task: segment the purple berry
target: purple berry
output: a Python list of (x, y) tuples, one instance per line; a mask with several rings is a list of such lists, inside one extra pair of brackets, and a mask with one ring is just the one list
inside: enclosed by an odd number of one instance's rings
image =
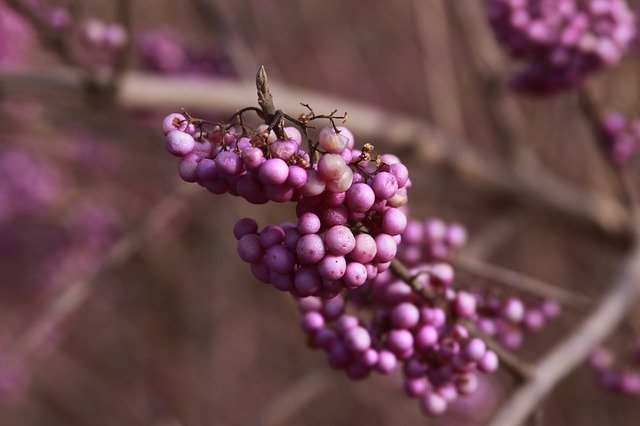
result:
[(345, 333), (343, 338), (346, 346), (351, 350), (357, 352), (363, 352), (370, 348), (371, 343), (371, 339), (370, 335), (368, 331), (362, 327), (358, 326), (350, 329)]
[(185, 131), (187, 127), (188, 123), (186, 118), (184, 115), (176, 113), (171, 113), (164, 118), (162, 122), (162, 130), (165, 135), (167, 135), (172, 131), (177, 130), (181, 131)]
[(238, 241), (237, 248), (240, 258), (246, 262), (251, 263), (256, 263), (261, 262), (264, 255), (264, 251), (260, 244), (258, 235), (254, 234), (248, 234), (241, 237)]
[(371, 186), (377, 198), (386, 200), (394, 196), (398, 189), (398, 183), (395, 177), (391, 173), (387, 172), (379, 172), (372, 180)]
[(326, 254), (318, 263), (318, 271), (324, 278), (336, 280), (342, 278), (346, 271), (346, 259), (342, 256), (338, 256)]
[(373, 205), (375, 201), (375, 195), (370, 186), (364, 183), (358, 183), (353, 185), (347, 190), (345, 202), (348, 208), (353, 211), (363, 213), (368, 211)]
[(194, 137), (184, 132), (177, 130), (171, 130), (166, 136), (166, 148), (169, 153), (175, 156), (183, 157), (189, 154), (193, 150), (195, 146), (195, 142)]
[(262, 182), (268, 185), (275, 185), (273, 186), (282, 185), (286, 181), (289, 173), (289, 167), (282, 159), (276, 158), (268, 160), (260, 166), (259, 173), (259, 177)]
[(351, 252), (354, 248), (356, 244), (356, 240), (350, 229), (342, 225), (338, 225), (330, 228), (325, 235), (325, 243), (328, 250), (334, 255), (343, 256)]
[(253, 219), (249, 218), (244, 218), (237, 221), (233, 229), (233, 233), (236, 239), (239, 239), (246, 235), (251, 234), (256, 234), (258, 230), (258, 226), (257, 222)]

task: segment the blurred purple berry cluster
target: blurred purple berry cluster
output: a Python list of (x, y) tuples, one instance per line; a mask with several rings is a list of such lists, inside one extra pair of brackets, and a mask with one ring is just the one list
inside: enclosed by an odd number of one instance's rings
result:
[(610, 112), (605, 115), (601, 122), (601, 136), (600, 140), (605, 154), (610, 162), (617, 167), (622, 167), (628, 165), (640, 151), (640, 118), (633, 121), (629, 120), (621, 114), (616, 112)]
[(524, 340), (525, 332), (538, 332), (542, 330), (549, 320), (557, 317), (561, 312), (561, 307), (558, 302), (552, 299), (542, 299), (524, 300), (514, 296), (509, 296), (505, 298), (475, 292), (478, 302), (477, 315), (475, 322), (478, 328), (486, 335), (494, 337), (505, 347), (512, 350), (520, 348)]
[(421, 221), (416, 219), (410, 218), (402, 235), (403, 243), (398, 252), (398, 258), (408, 265), (413, 266), (428, 260), (446, 260), (451, 258), (457, 250), (464, 246), (467, 240), (467, 235), (465, 227), (458, 223), (447, 223), (439, 219), (434, 218)]
[[(636, 396), (640, 395), (640, 373), (629, 365), (622, 367), (616, 364), (615, 354), (605, 347), (600, 347), (593, 352), (589, 359), (589, 365), (601, 386), (610, 391), (629, 396)], [(637, 364), (640, 360), (640, 339), (636, 339), (632, 352), (632, 357), (631, 362)]]
[(21, 17), (8, 8), (0, 0), (0, 66), (6, 67), (9, 66), (13, 67), (22, 63), (24, 56), (28, 54), (30, 48), (34, 41), (34, 35), (32, 30)]
[(512, 80), (513, 89), (533, 94), (552, 94), (565, 89), (579, 86), (588, 75), (618, 63), (628, 49), (636, 34), (636, 17), (624, 0), (489, 0), (487, 4), (488, 18), (498, 42), (505, 47), (512, 57), (526, 62), (525, 68), (517, 73)]
[(208, 75), (235, 76), (236, 73), (225, 51), (216, 45), (199, 45), (189, 40), (183, 35), (171, 28), (160, 28), (146, 31), (135, 39), (135, 49), (144, 69), (163, 74), (178, 74), (182, 76), (195, 75)]

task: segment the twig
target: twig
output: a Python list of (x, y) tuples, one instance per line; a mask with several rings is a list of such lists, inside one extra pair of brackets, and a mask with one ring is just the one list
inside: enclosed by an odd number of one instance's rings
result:
[(531, 377), (525, 384), (515, 391), (511, 397), (504, 403), (490, 424), (492, 426), (512, 426), (521, 424), (529, 416), (556, 385), (561, 380), (586, 359), (591, 351), (610, 335), (623, 320), (634, 305), (640, 291), (640, 245), (636, 244), (626, 259), (619, 275), (612, 288), (597, 307), (570, 336), (554, 347), (536, 364)]
[(128, 55), (131, 49), (133, 33), (132, 14), (132, 0), (117, 0), (117, 8), (116, 15), (119, 22), (126, 31), (128, 39), (126, 45), (116, 55), (111, 85), (117, 84), (119, 78), (125, 71), (127, 67)]
[(253, 71), (258, 63), (248, 44), (240, 37), (236, 28), (242, 28), (235, 24), (231, 9), (233, 5), (226, 1), (220, 0), (191, 0), (191, 2), (200, 14), (207, 29), (214, 29), (221, 34), (223, 39), (226, 43), (226, 53), (228, 54), (235, 72), (244, 78), (249, 79), (253, 76)]
[(600, 124), (601, 116), (601, 112), (595, 100), (591, 94), (588, 88), (584, 87), (578, 91), (578, 102), (580, 110), (584, 117), (586, 122), (590, 129), (591, 133), (596, 139), (600, 139), (602, 136), (602, 129)]
[(516, 229), (516, 225), (512, 216), (512, 212), (509, 211), (494, 218), (477, 233), (473, 235), (469, 242), (462, 250), (461, 254), (467, 256), (482, 259), (486, 258), (515, 234)]
[(585, 312), (591, 305), (590, 299), (582, 294), (578, 294), (510, 269), (491, 264), (478, 259), (463, 255), (458, 255), (452, 259), (452, 263), (460, 270), (475, 276), (488, 280), (492, 283), (508, 286), (537, 296), (553, 298), (568, 307)]
[(37, 348), (41, 346), (53, 328), (78, 309), (88, 298), (95, 287), (92, 283), (106, 272), (123, 263), (146, 241), (146, 237), (175, 214), (177, 210), (184, 208), (184, 199), (198, 189), (192, 185), (180, 185), (177, 190), (159, 201), (140, 222), (137, 226), (121, 237), (107, 253), (101, 263), (97, 265), (83, 277), (71, 283), (33, 322), (16, 343), (6, 349), (5, 355), (0, 359), (0, 377), (17, 362), (24, 362)]
[(323, 366), (311, 370), (300, 377), (286, 387), (280, 392), (270, 401), (266, 404), (256, 418), (249, 422), (246, 426), (271, 426), (288, 424), (291, 416), (307, 404), (314, 400), (317, 396), (327, 390), (332, 382), (332, 374)]
[[(625, 208), (616, 200), (590, 189), (584, 190), (568, 182), (542, 167), (526, 166), (514, 168), (484, 153), (480, 153), (469, 144), (450, 138), (432, 126), (412, 117), (394, 114), (382, 109), (340, 98), (327, 96), (318, 93), (272, 84), (272, 88), (278, 92), (278, 102), (283, 110), (294, 111), (299, 107), (299, 100), (303, 99), (321, 110), (332, 110), (336, 104), (349, 112), (349, 128), (363, 140), (378, 138), (385, 141), (407, 156), (413, 156), (429, 164), (438, 164), (446, 166), (471, 183), (479, 190), (543, 207), (577, 222), (593, 226), (613, 237), (628, 240), (632, 229), (630, 218)], [(130, 72), (124, 75), (114, 99), (116, 104), (126, 108), (175, 108), (178, 104), (193, 109), (208, 109), (224, 115), (236, 112), (237, 105), (251, 103), (255, 97), (255, 87), (253, 83), (219, 79), (184, 79), (176, 77), (164, 77)], [(67, 91), (77, 91), (81, 86), (67, 75), (59, 76), (49, 73), (20, 74), (5, 72), (0, 74), (0, 80), (5, 91), (23, 93), (27, 90), (43, 89), (42, 83), (60, 82), (58, 87)]]
[(422, 295), (425, 299), (430, 300), (435, 300), (437, 296), (427, 288), (420, 282), (420, 276), (412, 274), (408, 269), (402, 262), (397, 259), (393, 259), (391, 262), (390, 269), (394, 275), (401, 279), (409, 285), (415, 293)]
[(516, 356), (511, 352), (507, 350), (499, 343), (492, 338), (479, 331), (475, 324), (469, 321), (461, 320), (461, 324), (469, 331), (471, 335), (481, 338), (492, 351), (494, 351), (500, 360), (500, 366), (509, 372), (517, 381), (522, 382), (528, 379), (532, 375), (533, 369), (532, 365)]
[(504, 83), (506, 79), (504, 61), (500, 53), (500, 49), (496, 49), (492, 35), (486, 30), (486, 24), (482, 18), (484, 4), (477, 2), (446, 1), (446, 7), (460, 34), (460, 38), (467, 58), (477, 80), (485, 95), (485, 110), (490, 122), (502, 144), (517, 164), (537, 162), (537, 157), (531, 147), (517, 136), (517, 129), (523, 129), (525, 119), (521, 106), (513, 94), (507, 91)]
[(451, 53), (449, 26), (446, 17), (445, 4), (451, 0), (433, 0), (428, 3), (421, 0), (413, 0), (413, 7), (418, 35), (422, 52), (423, 73), (432, 116), (435, 124), (459, 137), (465, 135), (465, 126), (463, 112), (460, 102), (456, 68)]
[(275, 115), (276, 110), (273, 101), (273, 97), (269, 89), (268, 78), (265, 69), (263, 65), (261, 65), (256, 75), (256, 84), (258, 100), (258, 103), (262, 109), (262, 111), (268, 116), (264, 119), (268, 119), (267, 120)]

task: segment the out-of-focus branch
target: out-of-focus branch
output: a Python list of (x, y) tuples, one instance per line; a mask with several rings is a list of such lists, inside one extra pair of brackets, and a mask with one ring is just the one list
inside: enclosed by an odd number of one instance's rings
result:
[(640, 290), (640, 245), (636, 243), (633, 249), (626, 259), (617, 280), (612, 284), (612, 288), (603, 298), (598, 306), (571, 335), (552, 349), (536, 364), (531, 377), (525, 384), (516, 390), (500, 409), (490, 424), (492, 426), (512, 426), (522, 424), (548, 394), (552, 391), (556, 384), (584, 361), (592, 350), (612, 333), (633, 307)]
[(254, 76), (253, 71), (258, 64), (254, 55), (246, 42), (239, 37), (231, 10), (232, 4), (224, 0), (190, 0), (194, 7), (200, 14), (208, 28), (212, 28), (221, 34), (226, 44), (226, 50), (230, 58), (236, 72), (244, 78), (250, 78)]
[[(337, 106), (349, 113), (349, 127), (361, 140), (380, 139), (391, 145), (402, 154), (415, 157), (426, 163), (446, 166), (480, 190), (496, 195), (543, 207), (582, 223), (594, 226), (614, 237), (629, 238), (631, 227), (630, 215), (618, 201), (592, 190), (581, 189), (543, 168), (533, 165), (513, 167), (476, 150), (470, 143), (450, 138), (429, 124), (409, 116), (394, 114), (381, 108), (341, 98), (272, 83), (270, 88), (278, 94), (277, 107), (287, 111), (301, 110), (300, 101), (308, 102), (317, 110), (331, 111)], [(162, 108), (174, 110), (181, 106), (197, 110), (205, 109), (223, 115), (235, 112), (238, 105), (254, 104), (255, 87), (252, 81), (241, 82), (223, 79), (190, 79), (156, 76), (131, 72), (124, 75), (113, 99), (121, 107), (135, 109)], [(61, 89), (76, 92), (83, 86), (68, 75), (57, 75), (46, 73), (24, 74), (6, 73), (0, 74), (0, 84), (7, 94), (17, 90), (19, 94), (39, 89), (49, 90), (52, 83)]]
[(132, 0), (118, 0), (116, 7), (116, 15), (119, 22), (126, 31), (128, 39), (126, 45), (122, 50), (118, 52), (116, 57), (113, 76), (114, 82), (125, 72), (128, 62), (128, 56), (131, 49), (133, 33), (132, 12)]
[(158, 202), (141, 221), (138, 225), (122, 236), (106, 254), (101, 263), (97, 265), (83, 277), (72, 283), (33, 321), (31, 325), (15, 344), (7, 348), (4, 355), (0, 360), (0, 376), (8, 370), (17, 362), (23, 362), (43, 344), (52, 329), (77, 310), (88, 298), (95, 286), (95, 281), (106, 272), (123, 263), (147, 241), (147, 237), (154, 232), (181, 209), (185, 207), (184, 199), (198, 189), (192, 185), (179, 185), (177, 190)]
[(460, 33), (467, 57), (480, 86), (485, 94), (485, 103), (487, 116), (499, 139), (516, 162), (532, 162), (537, 160), (530, 146), (518, 137), (516, 130), (524, 128), (525, 120), (523, 112), (516, 98), (506, 90), (505, 83), (504, 62), (499, 49), (495, 49), (495, 43), (486, 27), (486, 20), (482, 19), (484, 6), (481, 2), (469, 1), (448, 1), (446, 5), (447, 10), (456, 24), (456, 28)]
[(458, 255), (452, 261), (453, 265), (462, 271), (477, 277), (489, 280), (493, 284), (508, 286), (515, 289), (541, 297), (547, 297), (555, 299), (567, 307), (573, 308), (582, 311), (587, 310), (591, 305), (591, 301), (585, 296), (581, 294), (571, 292), (565, 289), (545, 282), (513, 270), (488, 263), (478, 259), (463, 255)]
[(422, 52), (422, 59), (427, 93), (430, 103), (430, 108), (434, 123), (459, 138), (464, 135), (464, 119), (460, 101), (461, 97), (458, 88), (456, 70), (451, 53), (449, 26), (446, 19), (445, 4), (449, 0), (433, 0), (428, 3), (421, 0), (413, 0), (413, 7), (418, 35)]
[(265, 405), (257, 417), (248, 422), (246, 426), (272, 426), (288, 424), (291, 416), (315, 399), (320, 394), (328, 390), (332, 380), (333, 372), (328, 370), (325, 366), (315, 368), (301, 376), (284, 389)]
[(472, 237), (469, 242), (462, 250), (461, 254), (478, 259), (483, 259), (488, 257), (515, 234), (516, 230), (516, 224), (513, 217), (513, 212), (508, 211), (494, 218), (475, 234)]

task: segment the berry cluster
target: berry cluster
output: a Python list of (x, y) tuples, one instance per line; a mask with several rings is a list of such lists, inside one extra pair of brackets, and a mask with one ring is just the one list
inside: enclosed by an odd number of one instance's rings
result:
[(617, 167), (622, 167), (630, 163), (635, 156), (640, 152), (640, 118), (631, 122), (621, 114), (614, 112), (610, 112), (601, 120), (601, 136), (600, 140), (604, 151), (609, 161)]
[[(241, 119), (239, 129), (231, 125), (211, 123), (182, 114), (172, 113), (162, 123), (168, 152), (181, 158), (178, 172), (186, 182), (196, 182), (214, 194), (227, 193), (241, 197), (254, 204), (294, 202), (297, 222), (259, 227), (255, 220), (247, 217), (238, 221), (233, 230), (240, 258), (248, 264), (257, 279), (293, 296), (297, 301), (302, 316), (301, 325), (311, 347), (324, 350), (332, 367), (343, 371), (354, 380), (363, 379), (375, 371), (384, 374), (401, 369), (406, 395), (419, 399), (423, 412), (428, 415), (442, 415), (450, 403), (459, 397), (473, 393), (478, 383), (477, 372), (492, 373), (498, 368), (498, 356), (483, 340), (473, 335), (468, 326), (493, 324), (495, 328), (539, 328), (546, 317), (537, 316), (540, 307), (521, 305), (521, 318), (510, 300), (497, 312), (490, 309), (493, 299), (486, 299), (478, 292), (453, 289), (454, 270), (447, 260), (466, 242), (466, 231), (461, 225), (434, 219), (424, 221), (406, 220), (407, 190), (411, 184), (406, 167), (393, 155), (372, 156), (373, 147), (366, 143), (361, 150), (355, 149), (354, 138), (347, 128), (334, 125), (333, 115), (321, 117), (331, 119), (332, 126), (320, 129), (315, 143), (310, 139), (304, 115), (300, 120), (290, 119), (297, 127), (279, 127), (277, 134), (265, 124), (251, 131)], [(392, 273), (396, 256), (406, 262), (413, 279), (399, 278)], [(303, 139), (307, 142), (307, 150), (302, 149)]]
[(108, 24), (98, 19), (87, 19), (82, 23), (81, 32), (81, 39), (89, 49), (103, 49), (107, 51), (118, 51), (128, 44), (128, 33), (124, 27), (117, 23)]
[(402, 235), (402, 239), (403, 243), (398, 252), (398, 258), (406, 264), (410, 266), (415, 266), (421, 262), (433, 260), (446, 260), (451, 258), (456, 251), (466, 244), (467, 236), (466, 229), (460, 223), (454, 223), (448, 224), (439, 219), (434, 218), (422, 221), (414, 219), (409, 219), (406, 228)]
[(125, 27), (118, 23), (107, 23), (95, 18), (90, 18), (79, 21), (79, 32), (77, 35), (83, 48), (77, 52), (80, 61), (84, 63), (88, 69), (92, 70), (99, 79), (105, 78), (108, 79), (116, 69), (118, 61), (129, 43), (130, 36)]
[(514, 89), (535, 94), (551, 94), (567, 88), (579, 86), (587, 75), (616, 64), (626, 52), (636, 33), (634, 14), (629, 8), (624, 0), (489, 0), (487, 10), (489, 21), (499, 43), (503, 45), (514, 58), (527, 61), (528, 65), (514, 77), (512, 82)]
[[(640, 395), (640, 373), (629, 368), (624, 368), (616, 366), (616, 362), (614, 354), (606, 348), (602, 347), (595, 350), (591, 355), (589, 361), (589, 365), (596, 375), (598, 382), (606, 389), (622, 395), (635, 396)], [(635, 343), (633, 359), (636, 363), (640, 361), (640, 339)]]
[[(547, 318), (557, 314), (557, 306), (550, 301), (527, 305), (514, 298), (501, 303), (478, 292), (453, 289), (454, 270), (447, 260), (466, 243), (466, 231), (462, 225), (434, 219), (419, 221), (406, 219), (407, 190), (411, 184), (406, 167), (393, 155), (372, 156), (372, 145), (365, 144), (361, 150), (355, 149), (354, 138), (348, 129), (334, 124), (330, 115), (332, 126), (320, 129), (317, 144), (308, 137), (306, 121), (294, 122), (298, 127), (280, 127), (279, 137), (265, 124), (252, 131), (241, 121), (240, 130), (230, 125), (210, 123), (182, 114), (172, 113), (162, 123), (168, 152), (181, 158), (178, 174), (187, 182), (196, 182), (215, 194), (227, 193), (241, 197), (254, 204), (295, 201), (297, 222), (259, 228), (255, 220), (247, 217), (238, 221), (233, 230), (240, 258), (249, 264), (253, 274), (257, 279), (291, 295), (297, 300), (302, 316), (301, 325), (310, 346), (324, 350), (332, 367), (343, 371), (354, 380), (363, 379), (375, 371), (386, 375), (401, 368), (406, 395), (419, 399), (423, 412), (428, 415), (442, 415), (450, 403), (459, 397), (473, 393), (478, 383), (477, 372), (491, 373), (498, 368), (498, 355), (466, 328), (470, 323), (499, 338), (507, 346), (514, 347), (514, 338), (502, 339), (510, 330), (538, 330)], [(391, 272), (392, 261), (397, 257), (407, 263), (414, 280), (400, 279)], [(309, 150), (301, 149), (304, 136)], [(214, 126), (212, 130), (204, 130), (204, 123)]]
[(560, 313), (560, 306), (557, 301), (551, 299), (524, 301), (514, 296), (510, 296), (502, 300), (497, 297), (475, 293), (477, 300), (477, 316), (475, 322), (479, 330), (488, 336), (494, 337), (505, 347), (511, 349), (518, 349), (522, 344), (525, 332), (538, 332), (544, 327), (548, 320), (557, 317)]
[[(448, 264), (439, 263), (424, 265), (413, 270), (419, 277), (422, 286), (442, 298), (444, 305), (440, 307), (417, 293), (406, 283), (386, 271), (356, 290), (330, 300), (313, 297), (299, 299), (298, 304), (302, 314), (301, 327), (308, 336), (309, 346), (327, 351), (329, 364), (335, 369), (342, 370), (353, 380), (365, 379), (372, 371), (387, 375), (399, 367), (403, 374), (404, 389), (408, 396), (419, 399), (423, 412), (428, 415), (440, 415), (446, 411), (447, 405), (459, 397), (473, 393), (478, 383), (476, 372), (494, 373), (498, 366), (498, 359), (495, 353), (487, 348), (483, 340), (471, 336), (468, 330), (455, 321), (461, 318), (473, 319), (476, 315), (476, 300), (469, 292), (452, 290), (453, 271)], [(352, 313), (347, 313), (347, 299), (354, 308)]]
[[(283, 128), (288, 139), (278, 139), (264, 127), (259, 127), (253, 135), (222, 131), (220, 125), (209, 135), (198, 131), (182, 114), (173, 114), (166, 117), (163, 124), (169, 153), (182, 157), (178, 171), (185, 181), (197, 182), (214, 194), (228, 193), (242, 197), (254, 204), (292, 201), (296, 203), (297, 224), (271, 225), (259, 231), (257, 223), (249, 219), (241, 220), (235, 227), (239, 255), (251, 268), (257, 278), (300, 297), (318, 295), (327, 298), (335, 297), (343, 289), (355, 289), (388, 268), (397, 251), (407, 220), (401, 209), (407, 202), (408, 170), (396, 157), (387, 155), (372, 159), (370, 145), (365, 145), (362, 151), (354, 149), (353, 135), (345, 127), (330, 127), (319, 130), (317, 146), (310, 146), (316, 154), (310, 154), (301, 149), (302, 134), (295, 127)], [(311, 160), (313, 155), (320, 157), (316, 163)]]
[(236, 72), (226, 54), (220, 46), (212, 46), (209, 41), (206, 45), (199, 44), (187, 39), (183, 34), (171, 28), (150, 29), (137, 37), (134, 46), (144, 68), (150, 71), (165, 74), (196, 75), (216, 75), (235, 76)]
[(304, 213), (297, 225), (267, 226), (258, 232), (256, 223), (250, 219), (243, 219), (236, 224), (234, 232), (238, 240), (238, 251), (240, 258), (249, 263), (254, 276), (263, 282), (273, 284), (278, 290), (287, 291), (298, 297), (317, 295), (327, 299), (337, 296), (344, 289), (356, 289), (388, 268), (396, 250), (396, 239), (387, 234), (378, 234), (375, 238), (367, 233), (354, 234), (352, 230), (343, 225), (335, 225), (328, 228), (324, 234), (319, 234), (321, 220), (314, 213)]

